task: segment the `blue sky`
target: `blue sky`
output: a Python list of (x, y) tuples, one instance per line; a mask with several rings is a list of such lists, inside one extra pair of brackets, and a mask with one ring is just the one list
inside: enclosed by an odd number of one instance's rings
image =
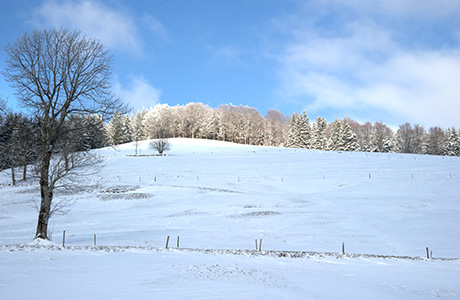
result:
[[(405, 122), (417, 123), (425, 126), (460, 127), (460, 0), (319, 0), (307, 1), (285, 0), (153, 0), (147, 1), (101, 0), (73, 1), (16, 1), (3, 1), (0, 16), (1, 29), (0, 42), (2, 47), (35, 28), (67, 27), (80, 29), (86, 36), (99, 38), (114, 57), (113, 90), (136, 110), (163, 102), (171, 105), (200, 102), (216, 107), (221, 104), (245, 105), (256, 108), (263, 116), (268, 109), (277, 109), (286, 114), (305, 110), (311, 119), (324, 115), (329, 122), (347, 116), (358, 121), (380, 121), (394, 127)], [(15, 107), (14, 92), (0, 75), (0, 95)], [(4, 69), (5, 53), (0, 51), (0, 67)]]

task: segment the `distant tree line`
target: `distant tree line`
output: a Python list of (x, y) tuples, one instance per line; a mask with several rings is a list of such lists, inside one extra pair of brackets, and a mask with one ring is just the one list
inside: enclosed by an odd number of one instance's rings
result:
[(296, 148), (302, 148), (324, 150), (347, 151), (380, 152), (413, 153), (422, 154), (439, 155), (460, 156), (460, 140), (458, 132), (454, 127), (450, 128), (446, 131), (439, 127), (431, 127), (427, 132), (423, 126), (417, 124), (413, 126), (409, 123), (401, 124), (395, 134), (387, 125), (380, 122), (373, 124), (369, 122), (361, 124), (348, 118), (341, 120), (336, 119), (333, 123), (327, 124), (325, 118), (318, 117), (315, 122), (310, 124), (308, 117), (304, 111), (302, 114), (294, 114), (290, 121), (286, 146)]
[(310, 122), (309, 118), (305, 112), (300, 114), (296, 113), (289, 117), (276, 110), (269, 110), (263, 118), (256, 109), (246, 106), (227, 104), (212, 108), (202, 103), (189, 103), (185, 105), (170, 106), (166, 104), (159, 104), (147, 110), (138, 111), (135, 115), (116, 115), (109, 123), (107, 127), (107, 140), (113, 145), (155, 138), (172, 138), (176, 137), (210, 139), (252, 145), (279, 146), (322, 150), (409, 153), (460, 156), (460, 140), (458, 132), (454, 127), (444, 130), (439, 127), (432, 127), (426, 130), (420, 125), (412, 125), (408, 123), (399, 126), (396, 132), (382, 122), (360, 124), (348, 118), (337, 119), (328, 124), (324, 117), (317, 117), (315, 122)]
[(133, 142), (145, 139), (182, 137), (187, 138), (195, 138), (219, 140), (250, 145), (256, 145), (279, 146), (284, 144), (290, 118), (275, 110), (269, 110), (263, 118), (256, 109), (245, 106), (222, 105), (217, 108), (213, 108), (201, 103), (190, 103), (185, 105), (170, 106), (166, 104), (159, 104), (147, 110), (138, 111), (136, 115), (116, 115), (109, 123), (107, 129), (108, 138), (111, 144), (115, 145), (127, 142)]

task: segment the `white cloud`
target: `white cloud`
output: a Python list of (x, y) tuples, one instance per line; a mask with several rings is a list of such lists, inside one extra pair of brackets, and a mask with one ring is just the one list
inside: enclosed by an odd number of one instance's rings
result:
[[(367, 117), (358, 114), (371, 112), (375, 116), (384, 116), (388, 118), (380, 121), (402, 123), (407, 121), (428, 126), (440, 125), (444, 127), (460, 126), (458, 115), (460, 108), (460, 85), (457, 80), (460, 76), (460, 46), (448, 48), (436, 46), (416, 49), (409, 49), (397, 42), (395, 29), (366, 18), (339, 22), (340, 29), (328, 28), (328, 34), (313, 24), (319, 19), (314, 15), (315, 22), (309, 22), (306, 15), (307, 21), (299, 26), (298, 22), (290, 24), (291, 30), (288, 43), (284, 45), (283, 50), (279, 55), (281, 84), (277, 92), (288, 101), (302, 103), (308, 113), (321, 113), (326, 110), (332, 110), (343, 114), (336, 117), (356, 115), (363, 120)], [(397, 10), (398, 1), (389, 1), (387, 10)], [(323, 3), (342, 2), (338, 0), (324, 0)], [(290, 19), (298, 21), (301, 17), (297, 16)], [(424, 11), (428, 10), (424, 1)], [(385, 2), (378, 1), (382, 6)]]
[[(115, 9), (98, 2), (92, 0), (70, 1), (62, 1), (46, 0), (33, 11), (32, 17), (30, 22), (35, 26), (40, 27), (63, 27), (72, 29), (76, 28), (80, 30), (88, 36), (100, 39), (106, 47), (119, 49), (136, 54), (142, 54), (143, 42), (136, 24), (134, 17), (125, 11)], [(157, 30), (164, 30), (158, 21), (155, 26)], [(151, 16), (150, 23), (154, 20)]]
[(115, 94), (127, 103), (135, 110), (140, 110), (144, 107), (147, 108), (158, 104), (160, 100), (161, 90), (158, 89), (151, 85), (149, 81), (142, 76), (136, 76), (132, 75), (128, 78), (130, 84), (123, 86), (116, 77), (113, 89)]

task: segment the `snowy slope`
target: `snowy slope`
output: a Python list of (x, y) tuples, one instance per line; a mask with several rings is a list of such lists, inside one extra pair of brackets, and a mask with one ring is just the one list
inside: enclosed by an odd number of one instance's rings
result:
[[(0, 200), (0, 265), (0, 293), (9, 299), (38, 298), (100, 299), (105, 298), (132, 299), (166, 299), (172, 297), (183, 299), (247, 299), (257, 297), (273, 299), (427, 299), (441, 297), (448, 299), (460, 299), (460, 261), (435, 259), (460, 257), (460, 159), (455, 157), (345, 152), (341, 153), (268, 147), (256, 147), (207, 140), (173, 139), (171, 150), (166, 157), (151, 156), (147, 140), (139, 144), (139, 153), (145, 156), (134, 157), (134, 144), (97, 150), (104, 159), (104, 166), (99, 173), (85, 179), (82, 185), (93, 184), (83, 190), (69, 190), (56, 193), (56, 201), (64, 200), (75, 201), (69, 214), (52, 217), (51, 227), (54, 246), (42, 248), (28, 244), (32, 240), (37, 214), (33, 204), (39, 195), (36, 185), (22, 184), (16, 187), (2, 186)], [(305, 255), (301, 258), (289, 258), (276, 255), (257, 255), (249, 251), (241, 255), (215, 251), (208, 253), (174, 249), (180, 235), (180, 249), (230, 249), (255, 250), (255, 239), (262, 239), (262, 251), (275, 250), (341, 253), (343, 242), (347, 253), (419, 257), (426, 257), (426, 246), (433, 252), (434, 260), (418, 259), (360, 257), (320, 254)], [(87, 248), (94, 244), (94, 233), (99, 246), (118, 246), (110, 248)], [(8, 172), (1, 172), (0, 182), (8, 183)], [(66, 233), (66, 250), (60, 246), (64, 229)], [(167, 235), (171, 237), (168, 251), (164, 249)]]

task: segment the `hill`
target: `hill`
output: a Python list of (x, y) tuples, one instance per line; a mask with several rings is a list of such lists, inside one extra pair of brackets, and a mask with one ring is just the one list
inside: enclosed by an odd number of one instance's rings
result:
[[(438, 258), (457, 258), (460, 247), (460, 158), (455, 157), (349, 152), (331, 152), (241, 145), (215, 141), (172, 138), (172, 149), (167, 156), (149, 156), (148, 141), (140, 142), (140, 156), (134, 156), (134, 144), (97, 150), (104, 160), (104, 167), (96, 174), (82, 178), (78, 188), (58, 192), (55, 200), (73, 204), (69, 213), (54, 216), (51, 223), (53, 243), (44, 245), (32, 242), (37, 214), (33, 200), (39, 198), (38, 187), (30, 182), (14, 187), (2, 185), (0, 200), (0, 264), (0, 292), (10, 298), (56, 299), (64, 296), (70, 298), (165, 299), (169, 297), (211, 299), (247, 299), (255, 297), (274, 299), (357, 299), (373, 297), (379, 299), (427, 299), (441, 297), (454, 299), (460, 297), (458, 283), (460, 264), (458, 260), (442, 260)], [(262, 240), (262, 252), (255, 251), (255, 239)], [(8, 173), (1, 172), (0, 182), (8, 182)], [(426, 260), (426, 246), (432, 251), (433, 259)], [(62, 232), (66, 230), (66, 248), (62, 247)], [(167, 236), (171, 236), (168, 250), (164, 249)], [(180, 248), (176, 250), (177, 236), (180, 236)], [(343, 242), (346, 255), (341, 255)], [(97, 246), (93, 247), (95, 233)]]

